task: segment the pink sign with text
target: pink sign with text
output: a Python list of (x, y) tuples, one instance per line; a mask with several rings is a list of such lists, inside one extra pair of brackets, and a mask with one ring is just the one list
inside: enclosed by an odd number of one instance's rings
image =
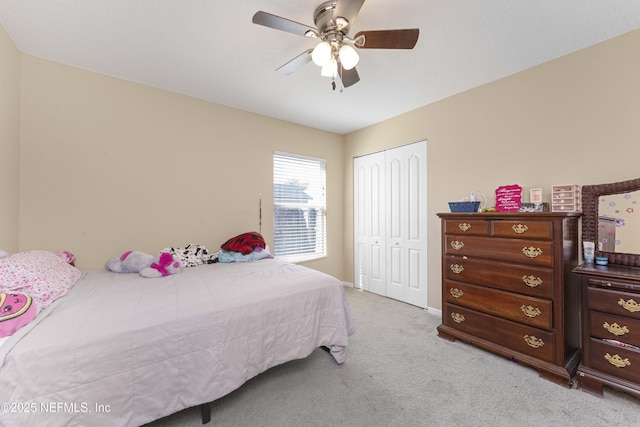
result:
[(496, 203), (495, 207), (498, 212), (518, 212), (520, 208), (522, 195), (522, 187), (516, 184), (513, 185), (501, 186), (496, 189)]

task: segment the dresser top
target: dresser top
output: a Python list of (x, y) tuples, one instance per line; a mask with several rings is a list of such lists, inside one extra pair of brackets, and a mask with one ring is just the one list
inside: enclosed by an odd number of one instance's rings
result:
[(492, 219), (496, 218), (503, 219), (512, 217), (516, 218), (545, 219), (565, 218), (574, 217), (579, 217), (583, 214), (580, 212), (481, 212), (442, 212), (437, 214), (439, 218), (460, 217), (479, 219)]

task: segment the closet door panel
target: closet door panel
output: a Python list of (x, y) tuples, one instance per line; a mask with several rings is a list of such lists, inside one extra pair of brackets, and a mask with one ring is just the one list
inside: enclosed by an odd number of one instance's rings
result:
[(355, 286), (362, 289), (382, 295), (386, 294), (385, 246), (385, 161), (384, 152), (354, 159), (354, 219), (359, 223), (354, 225), (354, 239), (357, 243), (354, 247), (355, 251), (354, 260)]
[(396, 148), (354, 159), (354, 222), (354, 232), (356, 241), (354, 258), (357, 287), (422, 307), (427, 308), (426, 269), (427, 258), (426, 250), (426, 140), (422, 142)]

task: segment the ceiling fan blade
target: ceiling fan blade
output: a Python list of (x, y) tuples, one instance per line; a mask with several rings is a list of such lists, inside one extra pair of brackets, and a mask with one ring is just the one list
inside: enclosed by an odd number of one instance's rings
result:
[(347, 19), (348, 23), (343, 29), (346, 33), (358, 16), (359, 12), (362, 7), (365, 0), (337, 0), (337, 1), (333, 16), (333, 17), (335, 23), (336, 18), (341, 17)]
[(311, 55), (313, 49), (309, 49), (288, 62), (277, 69), (276, 71), (282, 74), (286, 75), (290, 75), (298, 69), (312, 60)]
[(253, 23), (299, 35), (305, 36), (310, 31), (317, 36), (317, 30), (312, 27), (274, 15), (263, 11), (259, 11), (254, 14), (252, 21)]
[(360, 48), (391, 49), (413, 49), (417, 42), (419, 34), (419, 29), (414, 29), (377, 30), (373, 31), (362, 31), (357, 33), (354, 38), (356, 46)]
[(349, 87), (360, 81), (360, 78), (357, 72), (355, 67), (349, 70), (344, 69), (341, 64), (339, 67), (339, 75), (345, 88)]

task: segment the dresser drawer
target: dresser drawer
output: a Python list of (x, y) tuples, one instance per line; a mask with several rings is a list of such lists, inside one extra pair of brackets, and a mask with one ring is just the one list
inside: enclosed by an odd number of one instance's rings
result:
[(610, 290), (617, 290), (625, 292), (632, 292), (640, 293), (640, 283), (636, 282), (627, 281), (621, 280), (614, 280), (606, 278), (589, 278), (587, 283), (591, 286), (600, 287)]
[(446, 303), (442, 321), (446, 325), (500, 345), (520, 353), (525, 354), (549, 362), (554, 362), (554, 352), (555, 334), (539, 329), (489, 315), (459, 306)]
[(455, 220), (448, 220), (444, 221), (444, 230), (446, 234), (454, 234), (473, 235), (488, 236), (490, 233), (490, 221), (478, 219), (475, 220), (457, 219)]
[(509, 237), (539, 239), (551, 239), (553, 234), (553, 223), (546, 221), (517, 221), (501, 220), (492, 222), (492, 235), (498, 237)]
[(589, 309), (639, 319), (640, 319), (640, 294), (624, 292), (601, 288), (589, 287), (588, 292)]
[(590, 335), (597, 338), (606, 339), (611, 339), (620, 341), (640, 347), (640, 320), (633, 319), (626, 317), (622, 317), (590, 310), (590, 320), (591, 328)]
[(553, 270), (544, 267), (528, 265), (506, 263), (481, 259), (447, 255), (444, 259), (444, 275), (448, 279), (497, 288), (527, 295), (552, 299), (554, 290), (554, 279)]
[(625, 348), (598, 340), (592, 338), (590, 341), (589, 351), (590, 353), (591, 367), (614, 376), (635, 382), (640, 382), (640, 351)]
[(484, 287), (449, 281), (445, 281), (445, 297), (448, 302), (460, 305), (529, 325), (550, 330), (553, 328), (552, 321), (552, 301), (525, 296)]
[(553, 247), (551, 241), (530, 241), (522, 239), (494, 238), (487, 238), (472, 236), (455, 236), (447, 235), (445, 238), (445, 253), (448, 255), (455, 255), (493, 259), (516, 262), (526, 264), (549, 266), (553, 266)]

